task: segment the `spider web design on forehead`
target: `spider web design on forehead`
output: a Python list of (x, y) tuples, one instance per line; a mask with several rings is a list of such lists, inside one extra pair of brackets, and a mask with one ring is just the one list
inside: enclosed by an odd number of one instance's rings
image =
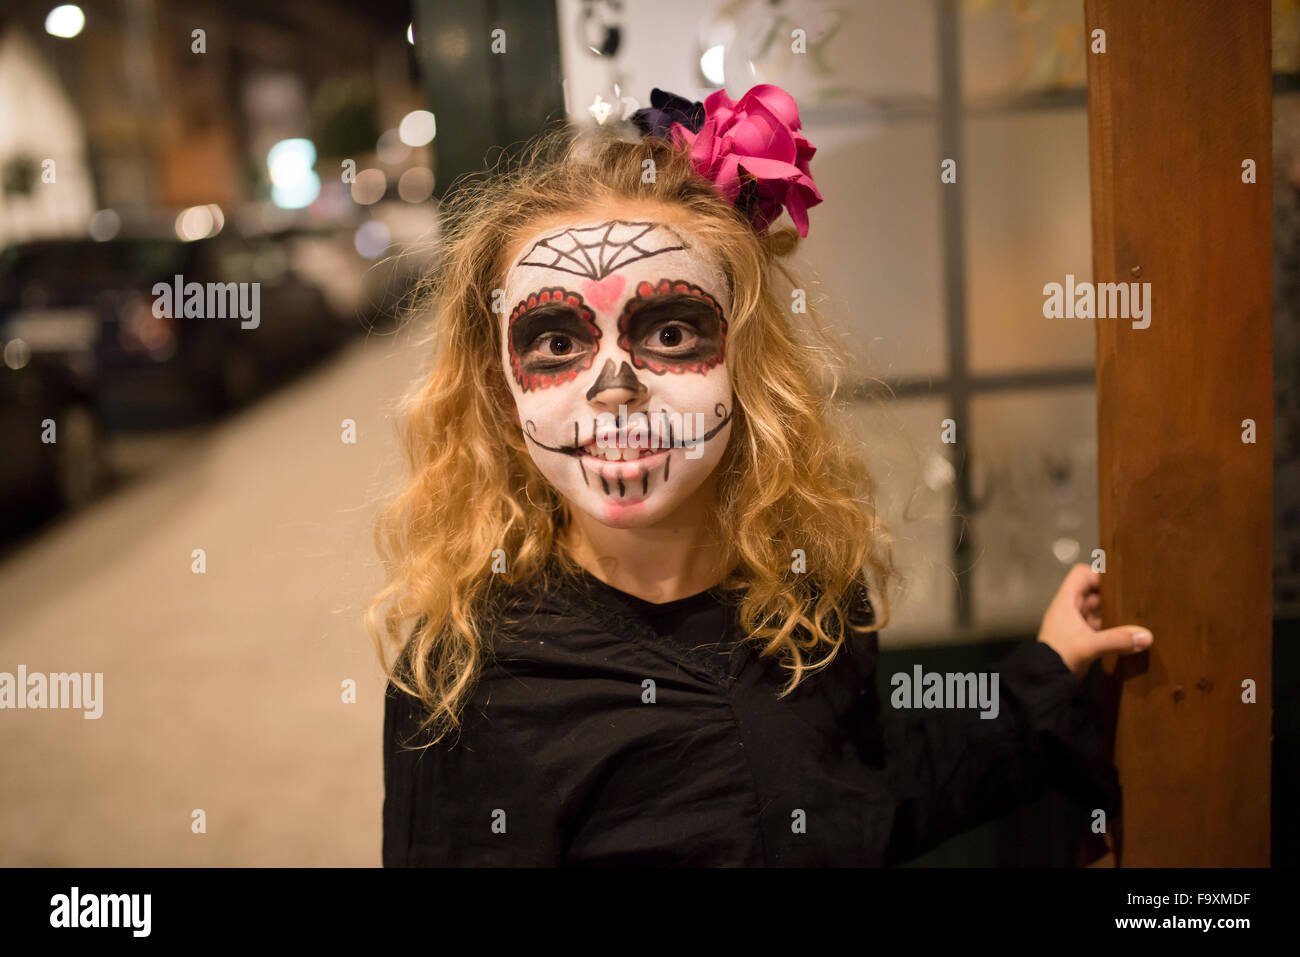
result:
[(518, 264), (544, 267), (570, 273), (591, 280), (600, 281), (613, 272), (631, 263), (664, 253), (688, 248), (684, 239), (668, 225), (649, 221), (610, 221), (596, 226), (566, 229), (538, 240)]

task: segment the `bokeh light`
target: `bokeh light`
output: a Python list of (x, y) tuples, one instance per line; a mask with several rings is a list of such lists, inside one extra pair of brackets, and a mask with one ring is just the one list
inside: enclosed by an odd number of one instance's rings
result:
[(81, 8), (75, 5), (61, 5), (50, 10), (45, 20), (45, 29), (48, 34), (61, 38), (70, 38), (75, 37), (81, 33), (85, 23), (85, 17)]
[(701, 55), (700, 62), (701, 72), (710, 83), (719, 86), (724, 86), (724, 69), (725, 47), (718, 45), (710, 48)]
[(12, 370), (17, 370), (26, 366), (30, 360), (31, 350), (27, 343), (22, 338), (15, 338), (6, 343), (3, 353), (4, 364)]
[(216, 235), (224, 227), (224, 216), (219, 207), (214, 204), (209, 204), (187, 208), (179, 213), (175, 222), (175, 231), (178, 237), (185, 241), (194, 241)]
[(434, 176), (429, 169), (422, 167), (413, 167), (402, 174), (398, 182), (398, 195), (404, 201), (410, 203), (420, 203), (428, 200), (432, 193), (434, 184)]
[(321, 185), (319, 177), (313, 170), (317, 155), (315, 145), (309, 140), (302, 137), (279, 141), (268, 150), (267, 165), (272, 185), (272, 201), (276, 206), (286, 209), (298, 209), (310, 205), (319, 194)]
[(402, 142), (412, 147), (418, 147), (426, 145), (436, 137), (436, 122), (434, 114), (425, 110), (417, 110), (409, 113), (404, 117), (399, 125), (399, 135)]
[(377, 142), (376, 150), (379, 160), (386, 165), (396, 165), (405, 162), (411, 153), (411, 147), (403, 143), (396, 129), (390, 129), (381, 134)]
[(351, 188), (353, 201), (361, 205), (370, 205), (382, 199), (387, 189), (387, 178), (381, 170), (370, 168), (358, 172)]
[(361, 256), (367, 259), (376, 259), (387, 249), (391, 242), (391, 232), (383, 222), (372, 220), (361, 225), (356, 231), (354, 238), (354, 247)]
[(120, 216), (112, 209), (103, 209), (96, 212), (91, 218), (89, 225), (89, 233), (94, 240), (104, 242), (112, 239), (120, 232), (121, 222)]

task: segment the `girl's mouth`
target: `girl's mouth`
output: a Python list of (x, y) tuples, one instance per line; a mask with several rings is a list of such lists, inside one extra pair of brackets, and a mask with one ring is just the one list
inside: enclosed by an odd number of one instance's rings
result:
[(649, 443), (626, 445), (598, 445), (594, 440), (580, 447), (580, 454), (585, 457), (610, 462), (632, 462), (656, 456), (663, 450), (649, 447)]
[(668, 477), (670, 449), (628, 448), (601, 448), (591, 444), (580, 447), (579, 462), (584, 482), (590, 485), (597, 483), (607, 496), (622, 498), (638, 498), (648, 495), (651, 473), (659, 473), (662, 466), (661, 479), (666, 481)]

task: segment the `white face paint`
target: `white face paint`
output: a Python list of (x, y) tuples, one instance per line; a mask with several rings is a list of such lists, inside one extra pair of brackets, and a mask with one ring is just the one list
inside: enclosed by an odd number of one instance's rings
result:
[(731, 305), (726, 279), (707, 249), (684, 228), (646, 220), (610, 220), (549, 228), (531, 236), (505, 278), (506, 314), (501, 325), (502, 358), (532, 458), (543, 475), (575, 507), (612, 527), (643, 527), (669, 515), (701, 486), (722, 457), (729, 437), (733, 402), (726, 362), (726, 328)]

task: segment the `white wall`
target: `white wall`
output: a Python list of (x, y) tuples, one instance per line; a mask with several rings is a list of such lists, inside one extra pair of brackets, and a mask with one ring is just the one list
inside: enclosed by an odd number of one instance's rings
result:
[[(85, 236), (96, 205), (86, 157), (85, 141), (80, 119), (58, 80), (23, 33), (14, 26), (0, 35), (0, 168), (18, 156), (31, 157), (39, 171), (30, 196), (0, 193), (0, 247), (12, 242), (40, 237)], [(42, 182), (39, 173), (45, 160), (53, 160), (54, 182)]]

